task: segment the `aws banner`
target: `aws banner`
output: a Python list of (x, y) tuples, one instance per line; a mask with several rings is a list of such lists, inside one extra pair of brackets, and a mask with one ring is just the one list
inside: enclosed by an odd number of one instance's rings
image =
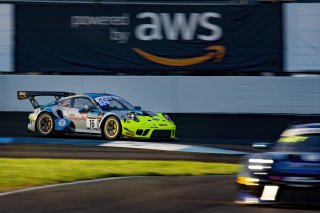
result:
[(213, 73), (223, 71), (279, 71), (281, 67), (281, 9), (279, 5), (224, 6), (202, 5), (149, 5), (122, 4), (94, 5), (65, 4), (61, 5), (47, 4), (16, 4), (16, 71), (24, 72), (28, 71), (47, 72), (87, 72), (85, 73), (123, 71), (127, 72), (144, 71), (167, 71), (168, 73), (176, 71), (191, 71), (195, 73), (202, 71)]

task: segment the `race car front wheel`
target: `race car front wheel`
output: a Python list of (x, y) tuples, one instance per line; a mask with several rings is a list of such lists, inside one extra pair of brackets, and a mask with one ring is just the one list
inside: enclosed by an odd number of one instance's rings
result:
[(52, 135), (52, 134), (54, 130), (54, 121), (52, 116), (48, 113), (44, 113), (40, 115), (37, 121), (37, 131), (40, 135), (45, 136), (47, 136)]
[(119, 120), (115, 116), (111, 116), (105, 121), (103, 129), (103, 132), (105, 136), (108, 140), (114, 140), (119, 138), (121, 134), (121, 124)]

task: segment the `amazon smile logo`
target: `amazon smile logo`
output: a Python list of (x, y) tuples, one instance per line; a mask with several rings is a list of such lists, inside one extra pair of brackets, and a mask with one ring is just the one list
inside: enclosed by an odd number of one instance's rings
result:
[(158, 64), (169, 66), (174, 66), (178, 67), (185, 66), (189, 66), (198, 64), (203, 63), (212, 59), (214, 59), (214, 62), (221, 62), (223, 59), (225, 55), (226, 49), (224, 46), (215, 45), (213, 46), (209, 46), (204, 49), (210, 52), (207, 52), (209, 53), (203, 55), (190, 58), (179, 58), (175, 59), (162, 57), (146, 52), (145, 51), (138, 48), (132, 48), (132, 50), (142, 57), (148, 60)]

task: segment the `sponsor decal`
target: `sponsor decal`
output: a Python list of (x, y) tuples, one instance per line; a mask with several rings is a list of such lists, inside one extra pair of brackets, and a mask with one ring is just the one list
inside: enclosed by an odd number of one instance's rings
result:
[(215, 50), (204, 55), (196, 57), (180, 59), (174, 59), (162, 57), (157, 56), (146, 52), (138, 48), (133, 48), (133, 50), (144, 58), (150, 61), (160, 64), (170, 66), (188, 66), (202, 63), (209, 60), (214, 59), (215, 62), (220, 62), (222, 61), (225, 54), (225, 47), (221, 46), (210, 46), (204, 49), (209, 50)]
[(98, 120), (95, 118), (91, 118), (86, 120), (86, 125), (87, 129), (97, 129), (98, 127)]
[(77, 120), (78, 118), (74, 115), (70, 115), (69, 118), (71, 120)]
[(59, 125), (60, 127), (64, 127), (66, 124), (66, 120), (62, 119), (60, 120), (59, 121)]
[[(188, 14), (184, 13), (174, 13), (172, 16), (168, 13), (157, 13), (146, 12), (137, 14), (137, 19), (148, 19), (151, 23), (139, 25), (136, 29), (135, 32), (136, 37), (140, 40), (146, 41), (159, 40), (183, 40), (188, 41), (197, 39), (204, 41), (212, 41), (219, 40), (222, 36), (222, 28), (210, 22), (209, 19), (221, 18), (221, 14), (212, 12), (196, 13), (192, 13)], [(132, 48), (132, 50), (142, 57), (155, 63), (170, 66), (189, 66), (202, 63), (215, 58), (215, 62), (221, 62), (225, 54), (225, 47), (221, 46), (210, 46), (204, 49), (211, 51), (204, 55), (195, 57), (175, 59), (157, 56), (144, 51), (138, 48)], [(197, 34), (197, 29), (199, 26), (210, 31), (210, 35)]]
[(106, 106), (111, 104), (110, 100), (112, 100), (111, 97), (105, 96), (101, 97), (99, 97), (95, 98), (95, 101), (101, 106)]
[(87, 118), (87, 114), (85, 113), (81, 113), (81, 118), (82, 120)]
[[(169, 5), (156, 3), (129, 4), (124, 7), (122, 4), (115, 3), (106, 5), (84, 5), (80, 4), (69, 6), (64, 4), (44, 5), (25, 4), (16, 7), (15, 20), (17, 24), (17, 39), (22, 42), (17, 45), (18, 50), (16, 55), (17, 71), (38, 69), (43, 73), (52, 72), (51, 67), (55, 67), (62, 72), (105, 73), (117, 71), (127, 73), (163, 71), (167, 74), (179, 72), (199, 72), (203, 73), (226, 72), (280, 72), (282, 64), (281, 18), (282, 5), (230, 5), (222, 6), (209, 3), (204, 5), (186, 4)], [(56, 50), (49, 52), (44, 48), (33, 48), (35, 40), (42, 47), (46, 45), (48, 38)], [(106, 104), (109, 102), (105, 101), (100, 104)]]
[[(205, 42), (210, 42), (217, 41), (223, 37), (223, 29), (213, 22), (216, 20), (222, 19), (222, 15), (220, 13), (212, 12), (190, 13), (175, 13), (171, 14), (167, 13), (142, 12), (135, 15), (124, 13), (118, 16), (71, 16), (71, 27), (76, 28), (92, 26), (104, 26), (108, 27), (109, 40), (114, 41), (120, 44), (127, 44), (131, 37), (141, 42), (164, 41), (193, 41), (197, 40)], [(196, 65), (212, 60), (215, 62), (222, 62), (226, 53), (226, 47), (219, 45), (212, 45), (203, 48), (209, 52), (192, 57), (184, 57), (179, 55), (172, 57), (162, 57), (163, 53), (151, 53), (143, 49), (138, 47), (139, 45), (135, 44), (135, 47), (131, 47), (132, 51), (136, 53), (139, 56), (151, 62), (165, 66), (180, 67)], [(108, 97), (100, 97), (96, 99), (100, 106), (110, 105)], [(123, 26), (129, 26), (132, 28), (128, 28), (125, 30), (131, 29), (133, 32), (124, 31)], [(137, 22), (142, 23), (132, 27), (131, 25)], [(132, 17), (134, 17), (135, 21), (131, 21)]]
[(281, 137), (278, 141), (278, 142), (285, 143), (295, 143), (302, 142), (308, 139), (310, 137), (306, 136), (290, 136), (286, 137)]

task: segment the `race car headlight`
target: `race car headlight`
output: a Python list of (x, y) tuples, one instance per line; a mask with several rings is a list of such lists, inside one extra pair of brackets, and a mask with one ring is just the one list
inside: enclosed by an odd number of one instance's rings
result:
[(171, 118), (166, 114), (163, 114), (163, 117), (167, 119), (168, 121), (172, 122)]
[(272, 159), (256, 158), (250, 158), (248, 161), (248, 168), (249, 170), (258, 171), (266, 170), (267, 169), (271, 169), (271, 167), (274, 161)]
[(130, 113), (127, 114), (128, 118), (130, 119), (134, 119), (135, 118), (135, 114), (130, 112)]
[(249, 163), (253, 163), (264, 164), (272, 164), (274, 161), (271, 159), (264, 159), (254, 158), (250, 158), (249, 161)]
[(140, 120), (136, 117), (135, 113), (130, 112), (126, 114), (128, 115), (126, 116), (130, 119), (128, 120), (133, 120), (137, 122)]

